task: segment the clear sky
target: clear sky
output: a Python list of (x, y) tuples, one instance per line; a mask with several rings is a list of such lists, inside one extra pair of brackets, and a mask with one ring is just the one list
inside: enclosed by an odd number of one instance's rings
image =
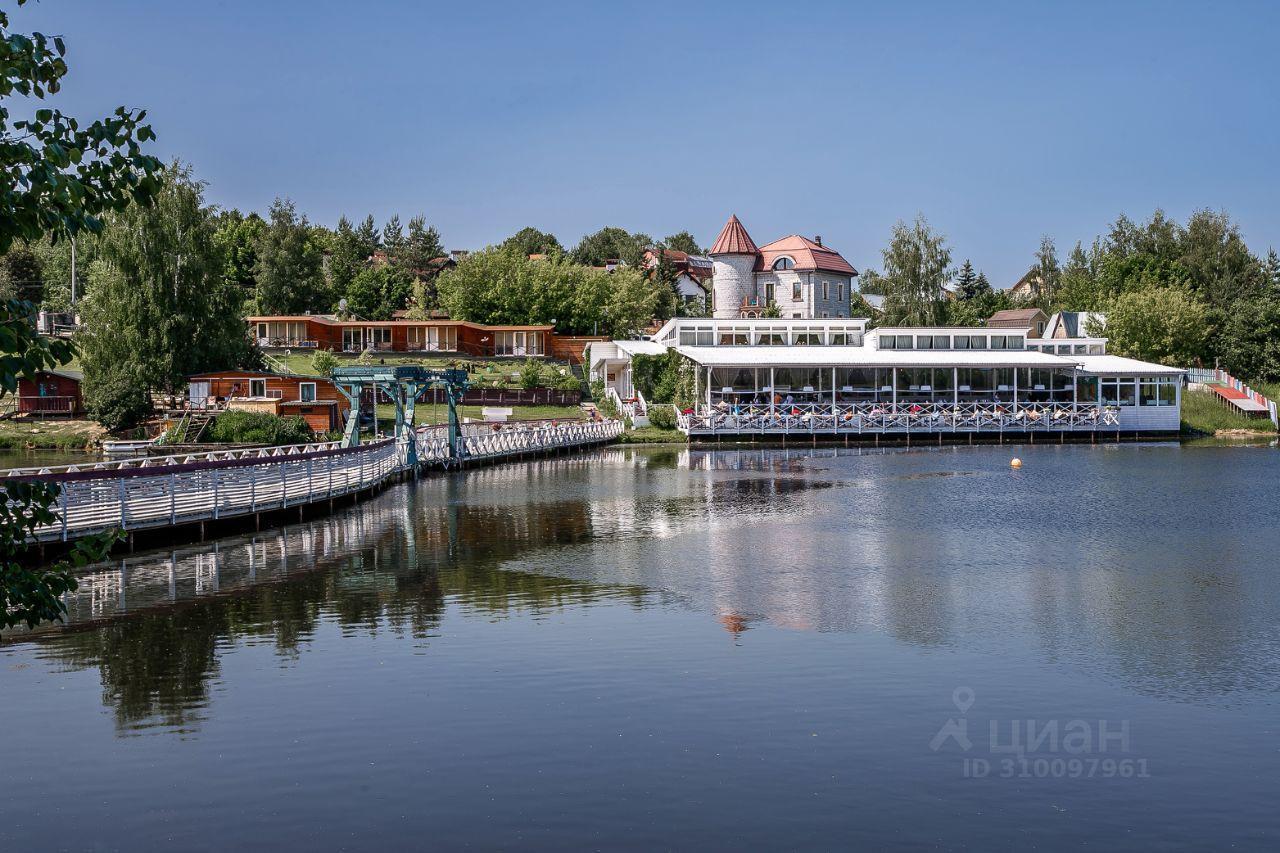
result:
[(1143, 218), (1158, 206), (1181, 219), (1199, 206), (1228, 210), (1256, 252), (1279, 245), (1280, 3), (879, 3), (528, 3), (288, 0), (48, 0), (16, 10), (5, 0), (16, 29), (64, 34), (72, 72), (58, 106), (87, 118), (122, 103), (149, 109), (161, 155), (191, 162), (217, 204), (264, 212), (275, 195), (290, 196), (312, 219), (332, 226), (340, 215), (425, 214), (451, 248), (478, 248), (529, 224), (553, 232), (567, 245), (606, 223), (661, 236), (686, 228), (707, 245), (733, 211), (760, 243), (791, 233), (820, 234), (858, 267), (877, 266), (893, 222), (922, 213), (949, 238), (957, 264), (967, 256), (999, 286), (1009, 286), (1029, 265), (1041, 233), (1053, 234), (1063, 255), (1077, 239), (1090, 240), (1121, 212)]

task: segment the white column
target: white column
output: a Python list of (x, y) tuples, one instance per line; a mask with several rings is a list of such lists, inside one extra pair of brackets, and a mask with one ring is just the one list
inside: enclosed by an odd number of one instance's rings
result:
[(893, 407), (896, 409), (897, 403), (897, 368), (893, 367), (891, 370), (891, 399)]
[(775, 397), (776, 393), (775, 386), (775, 368), (769, 367), (769, 390), (768, 394), (770, 415), (771, 419), (775, 414)]
[(696, 405), (700, 398), (700, 371), (696, 366), (694, 371), (695, 377), (695, 393), (693, 399), (693, 405), (696, 413)]
[(833, 418), (837, 416), (837, 410), (838, 406), (837, 397), (836, 374), (836, 368), (832, 367), (831, 372), (832, 390), (831, 388), (832, 402), (832, 410)]
[(707, 410), (711, 411), (711, 393), (712, 371), (712, 367), (707, 367), (707, 384), (706, 388), (707, 404)]
[(1013, 411), (1017, 412), (1019, 408), (1018, 403), (1018, 370), (1015, 366), (1013, 370), (1013, 382), (1012, 386), (1013, 392)]
[(958, 367), (952, 367), (953, 375), (953, 404), (955, 408), (958, 408), (959, 402), (958, 393), (959, 395), (958, 386)]

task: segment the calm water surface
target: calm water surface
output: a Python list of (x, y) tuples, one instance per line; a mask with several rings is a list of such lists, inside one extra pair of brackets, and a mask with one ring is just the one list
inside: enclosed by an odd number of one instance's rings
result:
[(1009, 470), (1010, 447), (901, 451), (624, 450), (424, 479), (319, 520), (173, 551), (142, 553), (85, 574), (66, 627), (0, 644), (1, 850), (86, 849), (716, 848), (1103, 849), (1277, 849), (1280, 830), (1280, 450), (1130, 445), (1016, 448), (1026, 467)]

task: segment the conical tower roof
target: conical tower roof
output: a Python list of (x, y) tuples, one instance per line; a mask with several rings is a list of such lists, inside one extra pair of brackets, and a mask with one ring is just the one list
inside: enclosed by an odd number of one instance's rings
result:
[(760, 253), (758, 248), (742, 224), (735, 215), (731, 216), (708, 253), (712, 255), (721, 254), (741, 254), (754, 255)]

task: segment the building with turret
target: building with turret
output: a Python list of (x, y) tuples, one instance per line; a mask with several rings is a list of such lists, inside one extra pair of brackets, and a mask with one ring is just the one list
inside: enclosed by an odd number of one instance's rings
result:
[(779, 316), (791, 319), (829, 318), (849, 318), (854, 279), (859, 274), (837, 251), (823, 244), (821, 237), (808, 238), (792, 234), (759, 248), (734, 214), (723, 228), (708, 254), (712, 261), (712, 316), (721, 319), (757, 318), (765, 315), (770, 305), (776, 306)]

